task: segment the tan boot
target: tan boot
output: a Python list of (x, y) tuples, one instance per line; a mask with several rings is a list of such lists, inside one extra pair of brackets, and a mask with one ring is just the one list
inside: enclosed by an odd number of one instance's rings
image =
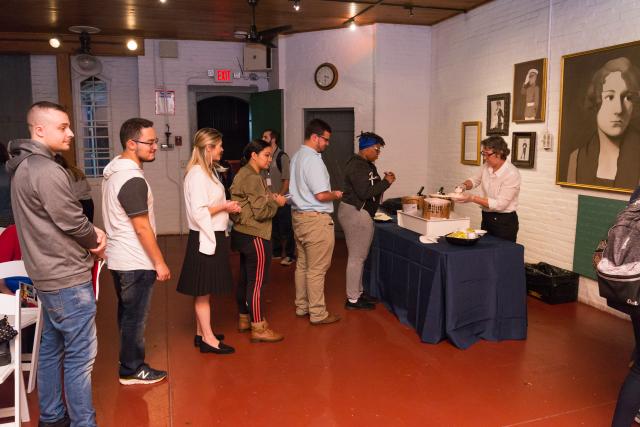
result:
[(276, 342), (280, 341), (284, 339), (283, 335), (279, 334), (271, 329), (265, 319), (264, 321), (255, 323), (253, 321), (251, 324), (251, 342)]
[(247, 332), (251, 330), (250, 314), (239, 314), (238, 329), (239, 332)]

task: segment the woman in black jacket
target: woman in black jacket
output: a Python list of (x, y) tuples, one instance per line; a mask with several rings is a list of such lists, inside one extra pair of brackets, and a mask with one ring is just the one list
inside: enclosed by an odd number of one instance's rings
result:
[(373, 217), (380, 203), (382, 194), (396, 180), (394, 172), (385, 172), (382, 179), (373, 163), (378, 159), (381, 149), (385, 144), (384, 139), (374, 133), (367, 132), (359, 135), (359, 152), (348, 161), (345, 170), (345, 176), (343, 197), (338, 210), (338, 219), (344, 231), (348, 252), (348, 260), (346, 274), (346, 287), (347, 299), (344, 308), (370, 310), (375, 308), (373, 300), (363, 295), (362, 276), (363, 266), (372, 242), (374, 231)]

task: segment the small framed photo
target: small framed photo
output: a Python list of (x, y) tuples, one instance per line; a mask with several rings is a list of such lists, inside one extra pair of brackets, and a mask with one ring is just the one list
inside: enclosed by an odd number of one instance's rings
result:
[(489, 95), (487, 98), (487, 135), (503, 135), (505, 136), (509, 134), (510, 102), (510, 93), (502, 93), (504, 94)]
[(521, 168), (534, 168), (534, 163), (536, 148), (536, 132), (514, 132), (512, 135), (511, 161), (514, 166)]
[(461, 126), (461, 132), (462, 136), (461, 141), (461, 163), (469, 165), (480, 165), (480, 153), (481, 131), (482, 123), (479, 121), (472, 121), (470, 122), (463, 122)]
[(545, 58), (520, 63), (514, 65), (513, 103), (513, 122), (520, 123), (543, 122), (545, 117), (546, 84), (547, 62)]

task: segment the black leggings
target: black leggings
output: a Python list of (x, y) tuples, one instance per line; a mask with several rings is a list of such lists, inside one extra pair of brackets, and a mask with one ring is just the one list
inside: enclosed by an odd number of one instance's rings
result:
[(628, 427), (633, 424), (634, 417), (640, 408), (640, 354), (637, 350), (640, 344), (640, 315), (632, 315), (631, 317), (636, 344), (636, 348), (634, 364), (630, 370), (620, 390), (612, 422), (612, 427)]
[(272, 256), (271, 242), (262, 238), (246, 234), (233, 230), (231, 234), (231, 244), (233, 249), (240, 252), (240, 280), (238, 285), (236, 294), (239, 312), (242, 314), (250, 314), (252, 322), (260, 322), (264, 320), (261, 309), (262, 293), (262, 285), (268, 282), (268, 278)]
[(486, 231), (491, 235), (511, 241), (516, 242), (517, 235), (519, 228), (519, 222), (516, 212), (505, 213), (489, 212), (482, 211), (482, 219), (481, 228)]

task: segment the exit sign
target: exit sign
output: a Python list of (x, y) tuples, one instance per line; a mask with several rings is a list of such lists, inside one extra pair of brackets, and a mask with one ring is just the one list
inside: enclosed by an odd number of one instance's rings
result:
[(215, 70), (214, 78), (216, 82), (231, 82), (233, 77), (232, 73), (230, 69), (219, 69)]

